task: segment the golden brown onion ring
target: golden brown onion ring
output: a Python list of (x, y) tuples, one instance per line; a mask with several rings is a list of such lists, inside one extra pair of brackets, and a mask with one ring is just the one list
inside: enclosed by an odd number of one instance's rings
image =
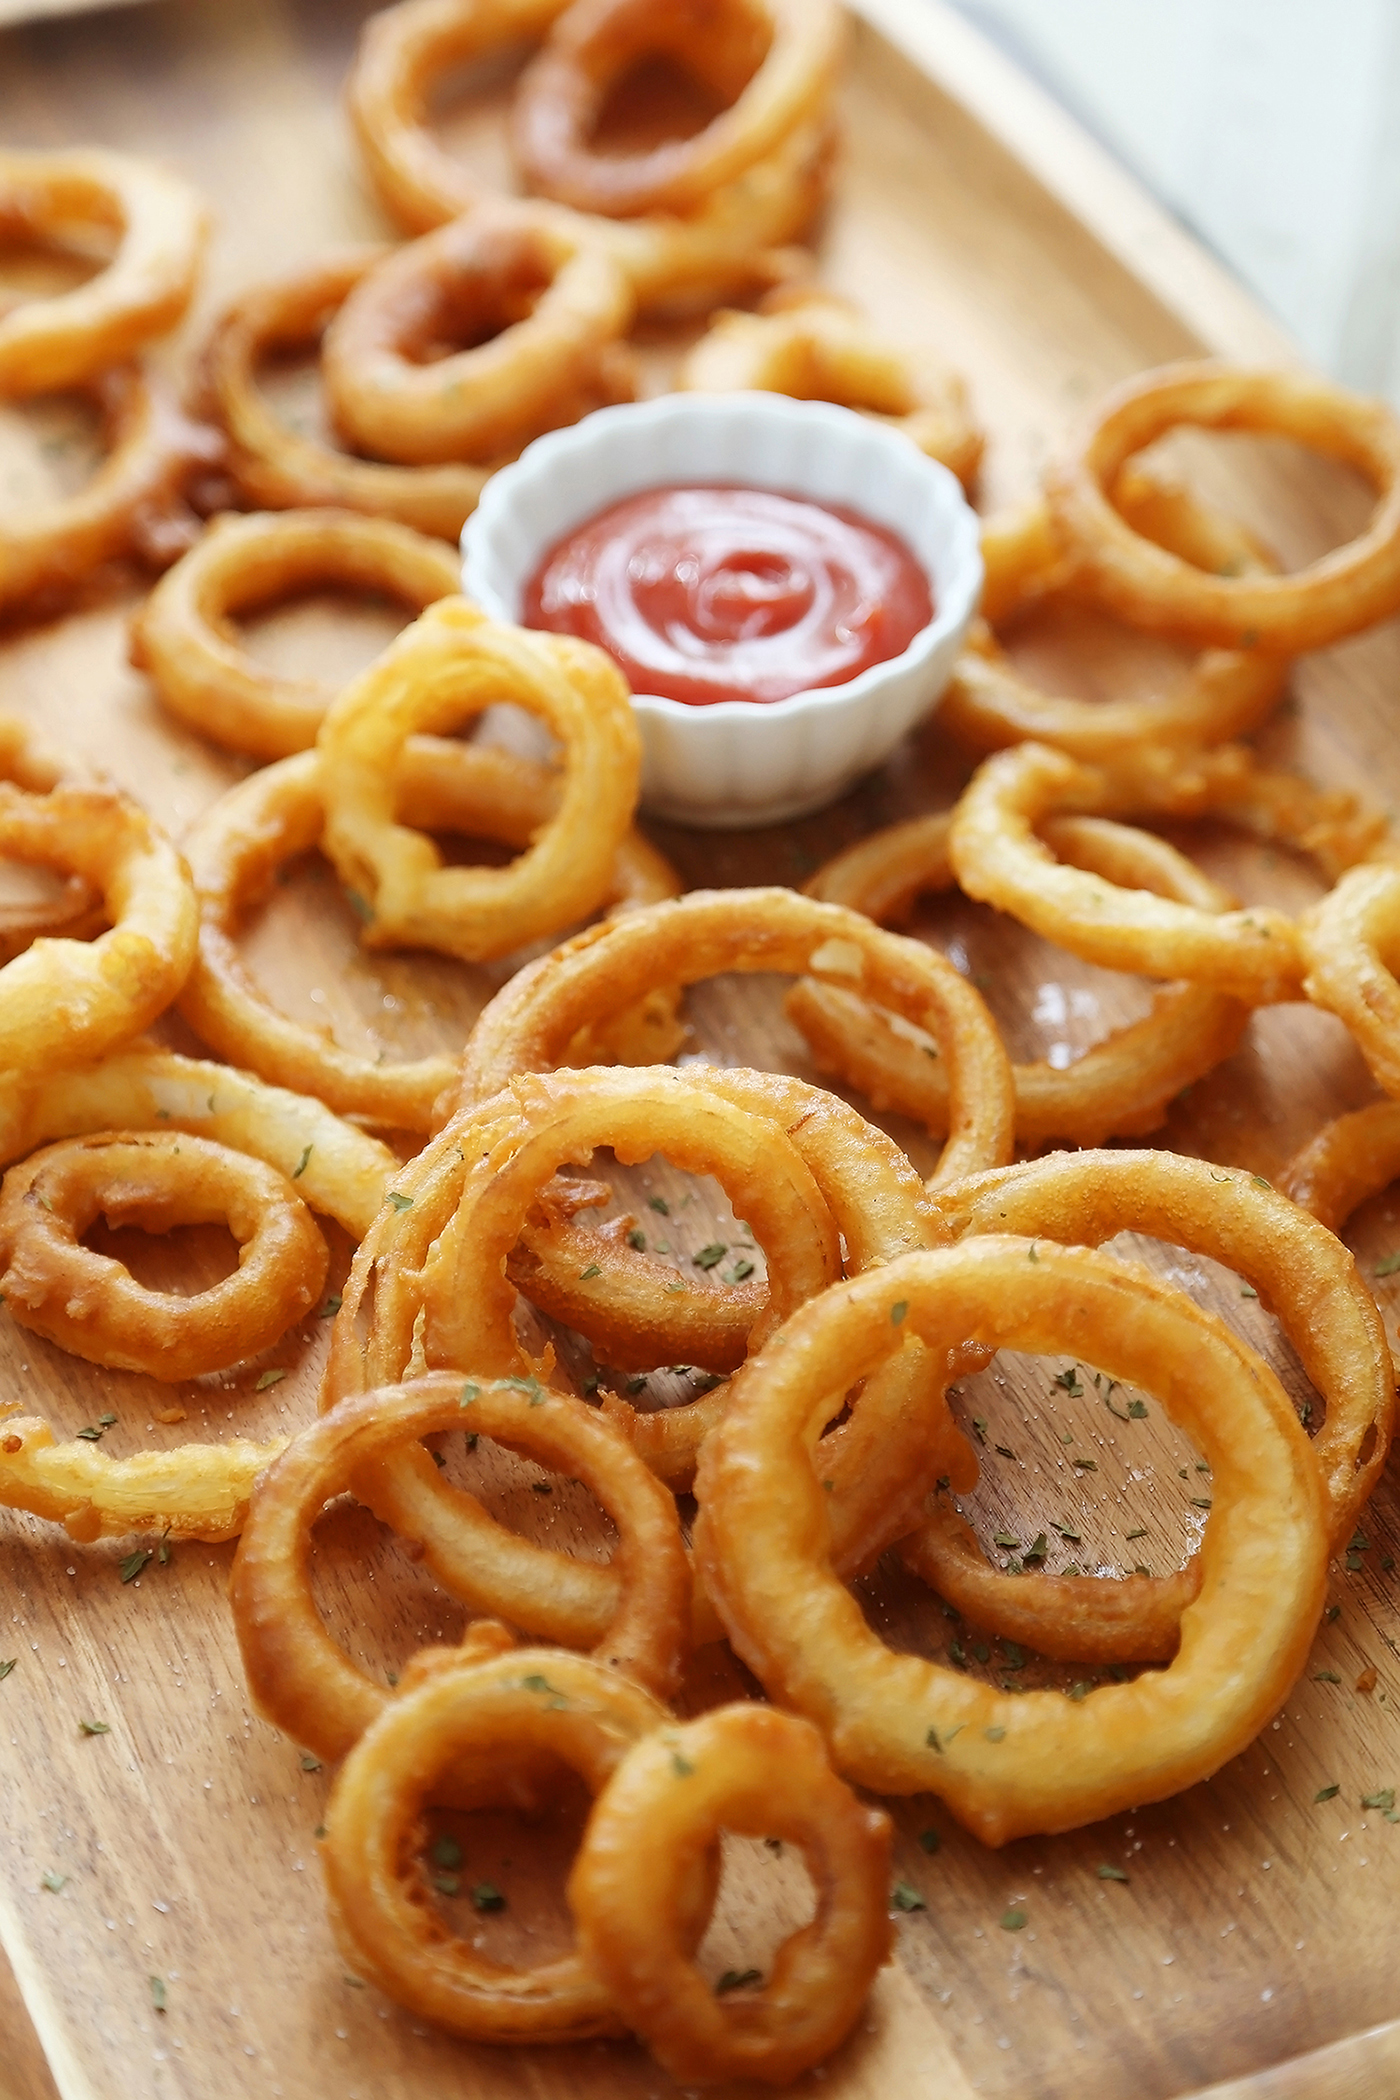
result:
[[(517, 84), (511, 119), (512, 150), (529, 189), (585, 212), (619, 218), (701, 209), (717, 189), (744, 174), (780, 146), (799, 125), (821, 116), (834, 86), (844, 41), (844, 19), (834, 0), (718, 0), (718, 4), (659, 9), (648, 0), (577, 0), (562, 13)], [(701, 130), (639, 152), (597, 152), (591, 139), (611, 91), (635, 66), (667, 59), (707, 86), (726, 106)]]
[[(574, 1950), (522, 1971), (477, 1954), (466, 1940), (443, 1931), (410, 1864), (426, 1799), (459, 1793), (464, 1772), (473, 1777), (472, 1796), (482, 1804), (511, 1799), (511, 1775), (543, 1758), (562, 1761), (597, 1795), (630, 1745), (668, 1722), (667, 1712), (646, 1691), (585, 1660), (553, 1649), (514, 1649), (489, 1660), (456, 1664), (444, 1654), (410, 1662), (403, 1688), (350, 1750), (327, 1807), (324, 1863), (332, 1924), (346, 1962), (410, 2010), (470, 2039), (503, 2043), (557, 2042), (624, 2031), (610, 1996), (590, 1965)], [(707, 1863), (692, 1892), (688, 1941), (696, 1944), (704, 1930), (713, 1875)]]
[[(588, 916), (607, 900), (619, 848), (629, 829), (637, 795), (641, 746), (627, 684), (603, 652), (570, 636), (536, 633), (493, 621), (461, 597), (434, 604), (337, 697), (319, 732), (320, 786), (325, 808), (324, 847), (349, 889), (363, 901), (366, 945), (425, 945), (471, 960), (493, 959)], [(507, 701), (543, 719), (562, 746), (564, 775), (558, 807), (525, 852), (504, 869), (447, 867), (431, 838), (396, 819), (397, 767), (410, 735), (448, 729)]]
[[(326, 1279), (328, 1249), (305, 1204), (284, 1177), (249, 1155), (184, 1133), (107, 1133), (53, 1143), (6, 1173), (0, 1195), (0, 1284), (7, 1309), (18, 1322), (87, 1361), (175, 1382), (222, 1370), (269, 1347), (316, 1303)], [(157, 1234), (179, 1225), (225, 1223), (239, 1248), (238, 1266), (230, 1276), (189, 1296), (145, 1287), (121, 1263), (82, 1244), (83, 1236), (101, 1216), (113, 1227), (136, 1225)]]
[[(1400, 425), (1391, 409), (1307, 372), (1245, 369), (1203, 360), (1166, 366), (1128, 380), (1100, 407), (1080, 456), (1051, 474), (1047, 484), (1050, 503), (1074, 563), (1075, 585), (1140, 627), (1208, 646), (1266, 650), (1287, 656), (1325, 647), (1400, 610)], [(1181, 423), (1286, 436), (1358, 470), (1377, 489), (1378, 504), (1365, 533), (1298, 572), (1272, 577), (1212, 575), (1139, 535), (1115, 510), (1107, 492), (1121, 467), (1134, 455)]]
[(1311, 1002), (1338, 1015), (1352, 1034), (1378, 1084), (1392, 1097), (1400, 1095), (1400, 986), (1385, 958), (1396, 954), (1400, 939), (1400, 865), (1388, 860), (1354, 867), (1298, 923), (1305, 972), (1303, 989)]
[(133, 155), (95, 148), (51, 152), (0, 149), (0, 227), (11, 239), (18, 235), (65, 246), (77, 226), (117, 233), (115, 254), (90, 280), (65, 293), (25, 301), (0, 312), (0, 395), (13, 397), (61, 390), (93, 379), (174, 325), (185, 311), (193, 291), (206, 228), (205, 209), (195, 190), (169, 171)]
[[(735, 1704), (647, 1735), (624, 1755), (595, 1804), (567, 1884), (582, 1956), (604, 1982), (626, 2020), (681, 2087), (743, 2078), (784, 2085), (823, 2059), (848, 2034), (891, 1947), (888, 1895), (891, 1825), (884, 1812), (866, 1807), (832, 1771), (819, 1732), (806, 1721), (757, 1704)], [(718, 1995), (693, 1960), (690, 1890), (722, 1831), (791, 1843), (800, 1853), (816, 1891), (816, 1918), (780, 1943), (758, 1987)]]
[[(232, 1570), (229, 1592), (251, 1698), (266, 1717), (325, 1759), (340, 1759), (388, 1702), (389, 1694), (346, 1657), (323, 1627), (313, 1596), (309, 1566), (310, 1532), (328, 1499), (381, 1472), (399, 1450), (424, 1435), (461, 1429), (483, 1435), (585, 1483), (617, 1525), (614, 1609), (595, 1656), (606, 1668), (664, 1695), (678, 1683), (689, 1629), (690, 1575), (673, 1500), (598, 1411), (529, 1379), (493, 1382), (452, 1372), (350, 1396), (296, 1437), (257, 1487)], [(516, 1623), (529, 1629), (552, 1605), (547, 1592), (533, 1593), (527, 1579), (512, 1588)], [(539, 1572), (566, 1565), (568, 1556), (535, 1553)], [(457, 1592), (474, 1605), (478, 1597), (469, 1581)]]
[(1293, 1157), (1279, 1178), (1278, 1189), (1335, 1233), (1339, 1232), (1354, 1210), (1400, 1175), (1400, 1103), (1387, 1099), (1332, 1120)]
[(629, 280), (605, 244), (582, 223), (566, 227), (544, 206), (504, 199), (487, 204), (391, 253), (356, 284), (325, 332), (321, 366), (328, 404), (344, 437), (371, 456), (412, 465), (495, 458), (605, 403), (633, 398), (635, 374), (623, 341), (636, 305)]
[[(1114, 1031), (1065, 1068), (1041, 1061), (1013, 1066), (1017, 1137), (1026, 1144), (1056, 1137), (1086, 1144), (1157, 1128), (1172, 1098), (1234, 1051), (1251, 1015), (1248, 1005), (1207, 987), (1180, 982), (1158, 989), (1147, 1017)], [(892, 1107), (934, 1129), (946, 1118), (948, 1079), (935, 1047), (898, 1033), (876, 1007), (836, 987), (803, 978), (788, 995), (785, 1009), (804, 1035), (818, 1064), (866, 1092), (878, 1108)], [(919, 893), (955, 885), (947, 848), (951, 816), (944, 812), (886, 828), (839, 855), (808, 882), (809, 893), (884, 921), (904, 916)], [(1059, 862), (1214, 913), (1229, 908), (1231, 898), (1175, 849), (1154, 836), (1093, 817), (1049, 819), (1040, 830)]]
[(246, 290), (221, 313), (204, 345), (201, 364), (204, 401), (229, 438), (228, 468), (244, 495), (257, 506), (276, 510), (328, 506), (393, 518), (424, 533), (455, 541), (497, 461), (485, 466), (456, 463), (424, 467), (406, 467), (361, 459), (289, 427), (256, 384), (259, 365), (274, 352), (306, 351), (315, 346), (348, 294), (391, 250), (383, 244), (336, 250), (293, 274)]
[(899, 347), (878, 331), (847, 301), (818, 287), (806, 286), (769, 295), (760, 312), (722, 311), (680, 365), (676, 383), (681, 390), (727, 392), (755, 389), (806, 399), (829, 400), (862, 412), (901, 431), (926, 454), (944, 464), (969, 488), (974, 482), (984, 447), (983, 435), (972, 422), (962, 379), (925, 352)]
[(460, 590), (460, 564), (454, 550), (389, 519), (333, 509), (221, 516), (165, 575), (131, 620), (130, 661), (149, 673), (161, 702), (189, 726), (227, 748), (266, 760), (311, 748), (336, 688), (317, 681), (276, 675), (243, 649), (229, 616), (325, 586), (373, 591), (404, 602), (417, 614), (435, 600)]
[(980, 995), (945, 961), (921, 944), (887, 933), (856, 913), (775, 888), (695, 892), (584, 933), (520, 972), (485, 1009), (467, 1045), (459, 1101), (465, 1104), (499, 1090), (518, 1072), (549, 1070), (566, 1058), (574, 1032), (637, 998), (656, 982), (687, 984), (727, 971), (805, 973), (863, 995), (932, 1034), (949, 1066), (949, 1136), (934, 1182), (940, 1183), (1011, 1159), (1015, 1108), (1009, 1060)]
[(142, 1533), (219, 1543), (239, 1535), (254, 1483), (285, 1446), (284, 1437), (260, 1444), (238, 1439), (114, 1457), (94, 1443), (77, 1438), (58, 1442), (46, 1422), (29, 1416), (0, 1418), (0, 1504), (61, 1524), (72, 1539), (84, 1543)]
[[(1177, 1291), (1105, 1255), (1042, 1242), (993, 1235), (902, 1258), (885, 1269), (837, 1286), (800, 1310), (736, 1378), (730, 1409), (701, 1453), (696, 1557), (733, 1645), (776, 1701), (817, 1721), (844, 1776), (882, 1792), (934, 1791), (985, 1844), (1067, 1829), (1171, 1794), (1214, 1772), (1274, 1715), (1305, 1661), (1326, 1591), (1327, 1527), (1319, 1473), (1289, 1400), (1264, 1362)], [(1071, 1352), (1122, 1380), (1147, 1386), (1211, 1463), (1213, 1507), (1202, 1544), (1203, 1593), (1183, 1614), (1180, 1650), (1167, 1668), (1072, 1699), (1053, 1689), (1011, 1695), (919, 1657), (885, 1649), (828, 1565), (821, 1488), (810, 1458), (832, 1391), (876, 1369), (913, 1332), (936, 1354), (965, 1339), (1037, 1353)]]

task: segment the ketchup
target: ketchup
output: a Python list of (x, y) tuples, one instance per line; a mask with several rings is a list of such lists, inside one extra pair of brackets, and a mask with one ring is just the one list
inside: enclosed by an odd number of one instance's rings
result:
[(696, 706), (730, 700), (769, 703), (808, 689), (845, 684), (871, 665), (899, 656), (934, 614), (929, 579), (904, 543), (892, 532), (853, 511), (767, 490), (726, 485), (647, 489), (608, 507), (571, 530), (549, 550), (524, 589), (523, 624), (579, 636), (599, 645), (616, 661), (635, 692), (663, 695)]

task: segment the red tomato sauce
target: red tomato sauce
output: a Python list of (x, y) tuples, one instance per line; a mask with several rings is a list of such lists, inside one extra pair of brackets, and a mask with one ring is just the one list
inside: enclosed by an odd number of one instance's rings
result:
[(854, 512), (767, 490), (730, 486), (652, 488), (613, 504), (573, 529), (549, 550), (524, 589), (523, 624), (579, 636), (604, 648), (616, 661), (635, 692), (662, 695), (696, 706), (731, 700), (768, 703), (805, 690), (847, 683), (871, 665), (897, 657), (934, 615), (930, 580), (905, 544), (892, 532)]

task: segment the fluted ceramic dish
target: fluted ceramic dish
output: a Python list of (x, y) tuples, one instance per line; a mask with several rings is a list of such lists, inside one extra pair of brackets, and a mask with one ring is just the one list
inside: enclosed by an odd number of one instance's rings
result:
[(463, 533), (464, 591), (494, 617), (518, 620), (525, 586), (546, 552), (572, 527), (633, 492), (656, 486), (705, 483), (761, 487), (852, 509), (899, 534), (931, 578), (936, 615), (902, 653), (840, 685), (806, 690), (774, 703), (726, 701), (700, 707), (643, 692), (634, 695), (644, 746), (642, 805), (659, 816), (700, 827), (737, 828), (778, 822), (822, 807), (886, 758), (901, 738), (938, 701), (975, 610), (982, 582), (978, 524), (954, 476), (890, 427), (829, 403), (752, 392), (728, 395), (680, 394), (604, 409), (532, 443), (517, 461), (492, 477)]

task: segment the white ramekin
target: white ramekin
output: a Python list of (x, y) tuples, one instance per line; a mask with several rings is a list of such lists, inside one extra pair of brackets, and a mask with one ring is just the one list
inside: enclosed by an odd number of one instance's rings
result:
[(832, 404), (750, 391), (729, 395), (679, 393), (602, 410), (537, 440), (489, 481), (462, 534), (464, 591), (494, 617), (518, 620), (524, 586), (546, 552), (572, 527), (635, 490), (671, 484), (724, 483), (761, 487), (852, 508), (900, 535), (931, 576), (936, 615), (902, 654), (839, 686), (808, 690), (771, 704), (727, 701), (698, 707), (655, 695), (633, 695), (644, 744), (642, 802), (655, 815), (703, 828), (734, 828), (778, 822), (823, 807), (883, 759), (941, 695), (976, 607), (983, 578), (978, 524), (954, 476), (890, 427)]

